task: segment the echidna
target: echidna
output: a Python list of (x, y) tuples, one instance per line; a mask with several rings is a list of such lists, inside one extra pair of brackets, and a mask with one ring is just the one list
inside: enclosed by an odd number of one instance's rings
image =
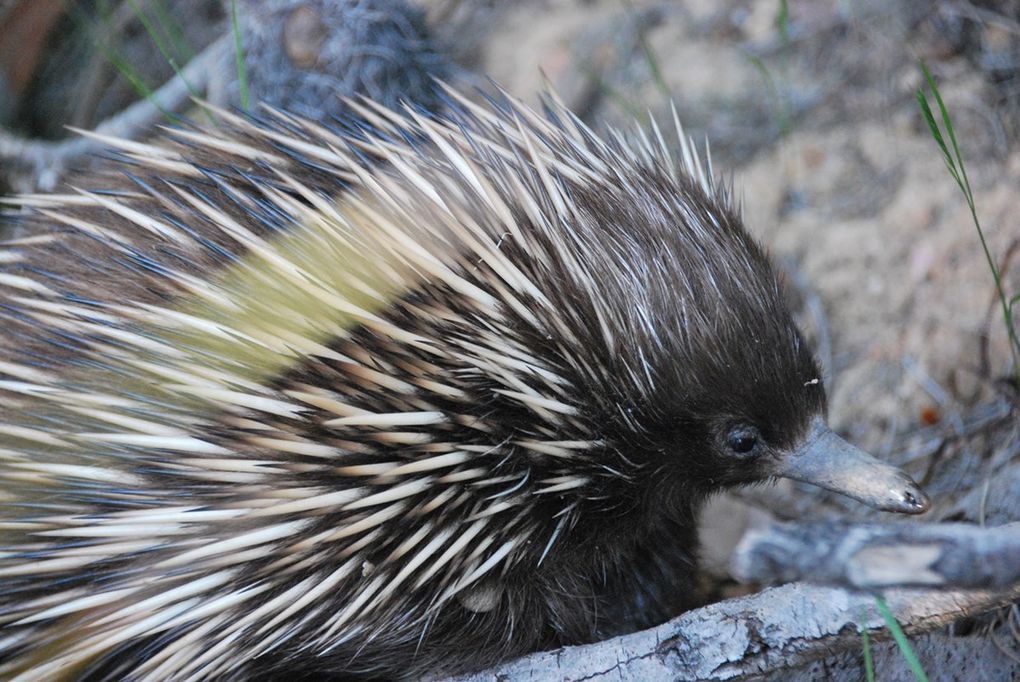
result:
[(177, 130), (161, 145), (114, 141), (124, 162), (67, 195), (27, 197), (35, 230), (0, 249), (0, 676), (16, 679), (246, 679), (286, 673), (402, 678), (475, 669), (537, 648), (588, 641), (666, 620), (690, 601), (698, 508), (713, 491), (781, 476), (810, 481), (889, 511), (923, 512), (928, 500), (908, 476), (848, 445), (824, 426), (826, 400), (818, 369), (784, 302), (777, 273), (744, 228), (727, 191), (677, 127), (677, 153), (655, 125), (647, 135), (599, 137), (555, 100), (540, 114), (510, 98), (480, 106), (452, 92), (447, 118), (356, 103), (368, 124), (339, 132), (276, 112), (256, 121), (219, 110), (216, 131)]

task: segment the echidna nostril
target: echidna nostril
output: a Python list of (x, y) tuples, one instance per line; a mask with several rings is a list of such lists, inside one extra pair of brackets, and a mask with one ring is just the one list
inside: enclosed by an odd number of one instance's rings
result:
[(927, 511), (930, 507), (930, 500), (928, 496), (919, 490), (911, 490), (909, 489), (904, 492), (904, 500), (907, 506), (915, 513), (921, 513)]

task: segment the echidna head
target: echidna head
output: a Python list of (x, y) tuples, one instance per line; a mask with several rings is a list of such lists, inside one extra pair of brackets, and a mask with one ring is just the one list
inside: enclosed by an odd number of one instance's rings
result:
[(526, 254), (507, 249), (550, 301), (553, 313), (530, 323), (520, 318), (511, 328), (524, 331), (522, 342), (570, 386), (560, 400), (578, 410), (562, 440), (599, 443), (600, 452), (591, 454), (593, 494), (608, 499), (623, 488), (621, 481), (637, 485), (637, 495), (659, 510), (675, 504), (682, 512), (707, 494), (726, 487), (784, 476), (812, 482), (882, 509), (914, 513), (927, 509), (926, 497), (908, 477), (843, 441), (825, 426), (826, 398), (820, 372), (788, 309), (778, 277), (765, 253), (745, 230), (725, 191), (693, 175), (671, 175), (665, 167), (635, 165), (627, 169), (619, 185), (594, 189), (566, 184), (571, 213), (558, 229), (542, 230)]

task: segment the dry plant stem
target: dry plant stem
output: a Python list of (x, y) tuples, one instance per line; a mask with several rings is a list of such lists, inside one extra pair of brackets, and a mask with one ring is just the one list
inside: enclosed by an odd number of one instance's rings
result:
[[(151, 128), (163, 115), (162, 111), (178, 111), (191, 96), (188, 85), (199, 91), (205, 90), (211, 76), (229, 54), (231, 36), (225, 36), (211, 44), (174, 77), (153, 93), (151, 98), (139, 101), (101, 123), (94, 132), (104, 135), (128, 139), (134, 139)], [(0, 130), (0, 166), (6, 171), (13, 186), (20, 191), (53, 190), (65, 170), (85, 156), (96, 153), (106, 147), (101, 141), (78, 136), (56, 141), (28, 140)]]
[[(860, 626), (865, 627), (875, 639), (888, 635), (871, 594), (797, 583), (766, 590), (751, 596), (721, 602), (686, 613), (662, 626), (598, 643), (535, 654), (475, 675), (457, 678), (459, 682), (495, 682), (499, 680), (557, 680), (563, 682), (630, 679), (651, 682), (671, 680), (739, 680), (774, 673), (846, 651), (861, 649)], [(891, 590), (884, 595), (894, 616), (910, 634), (933, 630), (966, 616), (977, 614), (1020, 597), (1020, 588), (1001, 592), (952, 592), (921, 590)]]
[(737, 548), (733, 562), (733, 574), (744, 582), (777, 583), (798, 580), (863, 589), (874, 589), (890, 587), (1002, 588), (1020, 583), (1020, 522), (988, 529), (968, 524), (921, 524), (915, 523), (877, 524), (814, 523), (778, 525), (749, 532)]

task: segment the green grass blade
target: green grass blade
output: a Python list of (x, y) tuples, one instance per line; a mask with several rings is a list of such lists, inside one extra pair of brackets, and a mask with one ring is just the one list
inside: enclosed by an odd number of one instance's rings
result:
[[(129, 84), (137, 96), (148, 101), (155, 106), (168, 121), (173, 122), (179, 119), (172, 113), (155, 100), (153, 90), (147, 86), (142, 77), (134, 67), (116, 51), (107, 45), (109, 41), (105, 35), (101, 36), (95, 21), (91, 19), (79, 5), (68, 0), (63, 0), (62, 4), (70, 17), (91, 39), (93, 45)], [(107, 4), (99, 2), (98, 9), (102, 15), (102, 21), (111, 22)]]
[(1014, 381), (1020, 387), (1020, 338), (1017, 334), (1013, 311), (1013, 303), (1017, 298), (1008, 298), (1003, 283), (1001, 275), (989, 248), (978, 216), (972, 190), (949, 113), (935, 81), (924, 62), (920, 64), (926, 82), (934, 97), (941, 116), (943, 125), (952, 147), (952, 154), (937, 123), (923, 90), (918, 90), (917, 99), (923, 115), (936, 142), (939, 146), (949, 171), (963, 193), (972, 217), (986, 261), (993, 278), (1000, 303), (1014, 370)]
[(916, 94), (918, 103), (924, 118), (934, 139), (940, 148), (948, 164), (952, 167), (952, 158), (946, 144), (943, 136), (935, 120), (927, 99), (921, 89)]
[(241, 106), (243, 110), (248, 111), (250, 108), (250, 96), (245, 62), (241, 35), (237, 15), (236, 0), (231, 0), (230, 4), (231, 24), (231, 29), (234, 37), (235, 47), (235, 59), (237, 72), (239, 83)]
[(193, 50), (185, 35), (180, 23), (176, 19), (173, 12), (168, 9), (162, 0), (149, 0), (156, 15), (156, 21), (166, 32), (174, 48), (175, 53), (181, 63), (188, 63), (195, 55)]
[(589, 69), (584, 69), (585, 73), (591, 78), (596, 81), (601, 92), (607, 96), (623, 110), (629, 114), (632, 118), (640, 118), (641, 113), (628, 97), (601, 78), (601, 76), (593, 70)]
[(867, 627), (863, 624), (867, 621), (862, 613), (861, 620), (861, 631), (862, 645), (865, 673), (866, 682), (875, 682), (875, 677), (874, 666), (870, 642), (870, 638)]
[(930, 682), (920, 662), (905, 635), (900, 625), (894, 617), (884, 599), (880, 596), (875, 597), (878, 609), (883, 618), (912, 673), (918, 682)]
[(923, 116), (928, 126), (932, 136), (938, 145), (943, 154), (943, 159), (949, 172), (963, 192), (967, 193), (966, 187), (958, 171), (956, 163), (945, 142), (945, 139), (935, 119), (932, 111), (926, 98), (920, 89), (917, 93), (917, 100)]
[[(668, 83), (666, 81), (658, 60), (650, 44), (647, 39), (645, 30), (643, 26), (638, 23), (637, 30), (637, 38), (645, 60), (649, 68), (653, 81), (660, 92), (668, 101), (672, 96)], [(632, 15), (637, 12), (632, 0), (623, 0), (623, 4)]]
[(775, 22), (780, 35), (782, 45), (785, 47), (789, 44), (789, 9), (787, 0), (780, 0)]
[(951, 142), (955, 158), (956, 165), (958, 165), (965, 187), (965, 192), (971, 197), (971, 190), (953, 126), (948, 111), (932, 76), (926, 65), (922, 62), (921, 67), (925, 77), (926, 81), (934, 96), (941, 115), (942, 121)]
[(128, 0), (129, 5), (134, 13), (145, 29), (163, 58), (170, 65), (174, 72), (182, 81), (193, 97), (198, 97), (198, 93), (188, 82), (179, 68), (176, 56), (172, 54), (163, 39), (158, 27), (152, 21), (141, 9), (136, 0)]
[(792, 121), (783, 97), (777, 83), (768, 67), (760, 57), (746, 52), (745, 57), (760, 75), (770, 98), (776, 114), (780, 137), (785, 137), (792, 131)]

